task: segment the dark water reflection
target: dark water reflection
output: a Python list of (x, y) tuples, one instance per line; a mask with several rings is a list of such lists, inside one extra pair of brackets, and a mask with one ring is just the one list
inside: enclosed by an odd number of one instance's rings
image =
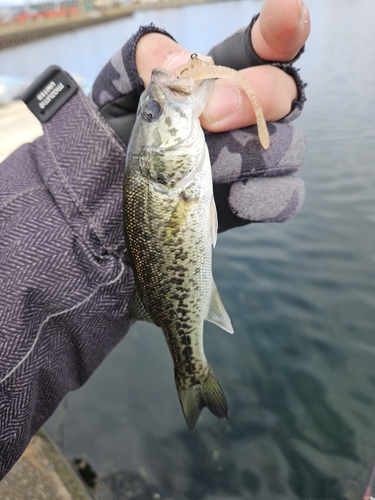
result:
[[(194, 434), (186, 430), (174, 386), (171, 361), (161, 331), (147, 324), (138, 323), (81, 391), (73, 393), (47, 425), (69, 456), (85, 456), (101, 474), (100, 498), (132, 498), (143, 499), (214, 500), (253, 499), (354, 500), (362, 497), (375, 457), (375, 310), (375, 118), (375, 3), (371, 0), (313, 0), (309, 2), (314, 30), (300, 65), (303, 78), (309, 82), (305, 112), (298, 122), (308, 137), (308, 154), (302, 173), (307, 189), (306, 203), (297, 218), (283, 225), (254, 225), (221, 235), (214, 256), (214, 275), (235, 328), (233, 337), (207, 323), (205, 334), (207, 356), (221, 380), (230, 401), (231, 415), (229, 422), (218, 421), (205, 411)], [(170, 30), (182, 43), (201, 52), (240, 26), (260, 8), (261, 3), (238, 1), (139, 14), (135, 18), (75, 33), (76, 53), (61, 52), (62, 45), (69, 46), (68, 35), (49, 42), (47, 48), (37, 45), (47, 64), (56, 62), (90, 79), (136, 26), (152, 20)], [(0, 66), (7, 67), (22, 53), (21, 48), (0, 54)], [(205, 31), (202, 27), (209, 15), (213, 20)], [(64, 60), (50, 60), (53, 52)]]

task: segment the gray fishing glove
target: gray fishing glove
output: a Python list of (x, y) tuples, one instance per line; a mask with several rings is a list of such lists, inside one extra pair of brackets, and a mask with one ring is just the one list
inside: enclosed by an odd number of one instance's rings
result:
[[(212, 164), (215, 197), (220, 231), (252, 222), (282, 222), (293, 216), (302, 205), (304, 194), (304, 185), (300, 179), (292, 175), (302, 165), (305, 155), (305, 139), (303, 133), (288, 123), (300, 114), (304, 100), (304, 85), (301, 81), (297, 72), (290, 64), (272, 63), (292, 75), (298, 87), (299, 97), (293, 104), (291, 113), (281, 121), (268, 124), (271, 141), (269, 150), (264, 150), (260, 144), (255, 126), (222, 133), (206, 133), (206, 139)], [(140, 96), (144, 89), (143, 81), (139, 77), (136, 66), (135, 55), (137, 44), (141, 37), (148, 33), (156, 32), (172, 38), (169, 34), (151, 25), (139, 30), (106, 65), (94, 83), (91, 97), (103, 116), (127, 145), (130, 137)], [(250, 40), (251, 29), (257, 18), (256, 16), (247, 28), (238, 32), (213, 48), (210, 53), (217, 65), (223, 65), (237, 69), (268, 63), (259, 58), (255, 53)]]

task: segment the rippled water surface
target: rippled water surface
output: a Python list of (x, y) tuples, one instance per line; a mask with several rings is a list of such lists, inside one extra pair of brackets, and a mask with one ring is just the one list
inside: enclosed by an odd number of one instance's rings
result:
[[(309, 0), (313, 29), (304, 58), (298, 63), (303, 78), (308, 81), (306, 110), (296, 124), (305, 131), (308, 141), (308, 153), (301, 175), (307, 187), (306, 202), (297, 217), (285, 224), (252, 225), (220, 235), (214, 255), (214, 276), (235, 328), (234, 337), (207, 323), (205, 330), (206, 354), (222, 383), (231, 405), (230, 421), (219, 421), (204, 411), (194, 434), (187, 430), (174, 386), (172, 364), (161, 330), (139, 322), (82, 389), (70, 394), (47, 425), (68, 456), (85, 456), (99, 472), (103, 481), (98, 497), (118, 499), (222, 500), (249, 499), (352, 500), (362, 498), (375, 457), (375, 49), (375, 3), (371, 0)], [(140, 24), (152, 22), (167, 29), (184, 45), (202, 52), (249, 20), (260, 9), (261, 1), (237, 1), (139, 13), (131, 18), (19, 47), (0, 54), (1, 72), (29, 78), (53, 62), (88, 79), (93, 78), (110, 56)]]

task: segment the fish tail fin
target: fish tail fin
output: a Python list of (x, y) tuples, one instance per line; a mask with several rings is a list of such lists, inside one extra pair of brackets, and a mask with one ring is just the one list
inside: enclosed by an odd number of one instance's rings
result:
[(207, 407), (213, 414), (219, 418), (228, 418), (229, 414), (229, 410), (227, 401), (223, 391), (210, 365), (202, 378), (197, 380), (193, 385), (186, 387), (186, 379), (180, 377), (175, 369), (175, 380), (182, 409), (188, 426), (190, 430), (194, 429), (197, 421), (203, 408)]

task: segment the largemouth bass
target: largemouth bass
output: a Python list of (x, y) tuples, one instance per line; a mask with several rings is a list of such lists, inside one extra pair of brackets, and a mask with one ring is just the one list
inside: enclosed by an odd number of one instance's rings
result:
[(135, 277), (136, 289), (132, 304), (131, 315), (134, 319), (149, 321), (162, 328), (173, 359), (176, 385), (183, 412), (189, 429), (194, 429), (202, 409), (206, 407), (219, 418), (228, 418), (228, 405), (224, 394), (205, 356), (203, 344), (203, 323), (208, 320), (233, 334), (233, 328), (221, 300), (212, 276), (212, 247), (217, 241), (217, 217), (213, 194), (210, 159), (199, 117), (203, 111), (212, 90), (213, 79), (195, 82), (193, 78), (178, 78), (172, 73), (157, 69), (153, 71), (151, 82), (141, 96), (135, 124), (127, 153), (124, 184), (124, 234)]

